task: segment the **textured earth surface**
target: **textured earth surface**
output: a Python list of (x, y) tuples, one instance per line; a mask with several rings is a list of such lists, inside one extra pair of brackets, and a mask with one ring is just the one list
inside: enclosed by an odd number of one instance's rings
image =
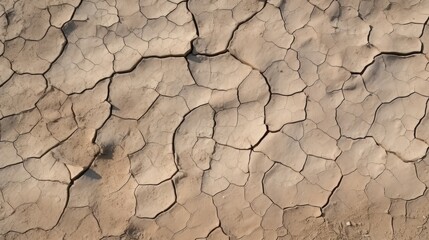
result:
[(0, 0), (0, 239), (48, 240), (53, 239), (153, 239), (209, 239), (213, 240), (236, 239), (429, 239), (429, 111), (428, 107), (429, 91), (429, 0), (80, 0)]

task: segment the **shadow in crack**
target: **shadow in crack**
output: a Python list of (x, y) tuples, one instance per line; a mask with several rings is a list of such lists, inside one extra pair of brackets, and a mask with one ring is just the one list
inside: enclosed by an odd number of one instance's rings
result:
[(100, 147), (102, 148), (100, 153), (99, 156), (100, 159), (112, 159), (114, 154), (115, 148), (114, 144), (110, 143), (102, 146)]
[(68, 36), (75, 30), (77, 26), (76, 25), (73, 21), (66, 23), (63, 28), (63, 31), (66, 37)]
[(102, 178), (101, 175), (100, 175), (96, 172), (90, 168), (84, 173), (84, 177), (85, 176), (91, 179), (98, 180)]
[(112, 104), (111, 103), (112, 110), (121, 110), (119, 108)]
[(126, 238), (124, 239), (139, 239), (141, 235), (141, 232), (134, 226), (130, 225), (122, 236)]
[(7, 11), (5, 16), (6, 18), (7, 25), (10, 25), (13, 21), (15, 15), (15, 11), (13, 10), (9, 10), (11, 11)]
[(200, 63), (203, 61), (195, 55), (191, 54), (190, 53), (187, 57), (188, 60), (194, 62)]

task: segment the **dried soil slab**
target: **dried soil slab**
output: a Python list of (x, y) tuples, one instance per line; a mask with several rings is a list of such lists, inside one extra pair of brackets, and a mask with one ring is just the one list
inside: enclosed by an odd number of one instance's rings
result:
[[(235, 33), (228, 48), (233, 55), (257, 69), (264, 71), (274, 62), (283, 59), (286, 55), (287, 50), (290, 46), (293, 40), (293, 36), (285, 29), (284, 23), (279, 10), (270, 4), (266, 4), (264, 8), (250, 20), (240, 26)], [(248, 39), (252, 39), (251, 43)]]
[(321, 207), (326, 203), (330, 194), (330, 191), (325, 190), (319, 186), (308, 181), (304, 176), (288, 167), (278, 163), (266, 173), (263, 183), (266, 195), (276, 204), (283, 208), (293, 207), (298, 205), (307, 204)]
[(399, 158), (392, 154), (388, 154), (387, 159), (386, 166), (386, 170), (375, 180), (383, 186), (385, 191), (385, 195), (390, 198), (398, 198), (402, 199), (407, 200), (413, 199), (424, 194), (425, 186), (418, 178), (415, 171), (415, 166), (411, 163), (405, 163)]
[[(1, 211), (0, 229), (0, 233), (4, 234), (9, 231), (24, 232), (33, 228), (49, 229), (55, 226), (62, 213), (67, 201), (67, 184), (54, 181), (40, 181), (31, 176), (25, 169), (22, 164), (17, 164), (0, 170), (1, 182), (1, 190), (0, 207)], [(16, 189), (21, 189), (21, 191), (16, 191)]]
[(414, 131), (421, 119), (424, 115), (427, 102), (427, 98), (417, 94), (413, 94), (405, 98), (398, 98), (387, 104), (383, 104), (378, 110), (373, 124), (368, 133), (368, 135), (373, 136), (376, 141), (387, 150), (395, 153), (405, 161), (414, 161), (424, 156), (428, 147), (427, 143), (419, 139), (416, 139), (414, 135)]
[(300, 141), (302, 149), (308, 154), (328, 159), (334, 160), (341, 152), (337, 145), (336, 140), (331, 137), (319, 129), (313, 129), (308, 131)]
[(173, 143), (175, 151), (179, 159), (179, 166), (183, 169), (192, 169), (197, 168), (200, 170), (207, 170), (210, 168), (210, 164), (215, 145), (215, 142), (212, 138), (213, 134), (214, 120), (214, 110), (207, 105), (200, 106), (188, 114), (177, 130)]
[(245, 1), (236, 0), (230, 1), (221, 1), (215, 2), (206, 0), (202, 1), (195, 0), (191, 0), (188, 4), (191, 12), (195, 17), (196, 22), (199, 34), (197, 39), (194, 40), (193, 44), (197, 53), (203, 53), (212, 54), (220, 52), (226, 49), (233, 34), (238, 25), (246, 21), (260, 10), (261, 10), (264, 5), (262, 1), (255, 0)]
[(141, 186), (137, 187), (136, 192), (137, 203), (136, 212), (136, 216), (140, 217), (153, 218), (157, 215), (171, 206), (175, 201), (175, 196), (174, 189), (173, 185), (171, 181), (167, 181), (157, 186), (151, 186), (153, 185), (145, 186)]
[(268, 103), (269, 94), (268, 87), (262, 75), (256, 71), (252, 71), (241, 83), (238, 88), (238, 100), (241, 104), (236, 108), (231, 108), (217, 112), (215, 118), (216, 125), (214, 129), (214, 134), (213, 139), (219, 143), (238, 148), (250, 148), (258, 142), (266, 132), (264, 106)]
[(366, 136), (372, 124), (376, 111), (381, 104), (382, 103), (379, 98), (366, 90), (365, 84), (361, 76), (353, 76), (347, 81), (346, 81), (343, 88), (344, 100), (336, 110), (336, 119), (343, 135), (348, 137), (357, 138)]
[[(122, 1), (116, 5), (101, 1), (82, 1), (72, 20), (63, 27), (68, 43), (64, 51), (45, 76), (55, 86), (67, 93), (79, 92), (92, 87), (100, 80), (109, 76), (118, 71), (128, 71), (144, 56), (158, 56), (183, 55), (190, 50), (190, 41), (194, 38), (196, 33), (192, 18), (184, 3), (177, 4), (165, 1), (170, 7), (157, 13), (149, 11), (149, 9), (158, 9), (163, 6), (155, 2), (140, 1), (134, 0), (126, 4)], [(139, 12), (140, 8), (145, 10)]]
[[(207, 195), (202, 193), (191, 199), (184, 204), (184, 206), (191, 216), (187, 222), (186, 227), (183, 231), (179, 232), (175, 235), (175, 239), (180, 240), (178, 239), (200, 238), (208, 236), (212, 230), (219, 226), (219, 219), (217, 214), (217, 208), (212, 198)], [(202, 221), (206, 224), (201, 224)]]
[(341, 146), (342, 154), (337, 158), (336, 162), (341, 170), (342, 174), (349, 174), (354, 171), (358, 171), (362, 176), (369, 176), (373, 179), (377, 178), (385, 169), (386, 159), (387, 155), (385, 150), (377, 144), (373, 138), (364, 138), (366, 139), (352, 141), (352, 140), (341, 139), (339, 145)]
[[(12, 69), (16, 72), (22, 74), (22, 73), (41, 74), (48, 70), (52, 63), (59, 55), (65, 43), (65, 39), (63, 33), (59, 29), (51, 27), (46, 34), (41, 40), (33, 41), (35, 40), (27, 40), (23, 38), (16, 38), (10, 41), (6, 42), (4, 55), (12, 64)], [(31, 61), (31, 65), (27, 63)]]
[(221, 225), (222, 225), (225, 232), (228, 236), (233, 236), (237, 238), (241, 238), (247, 235), (250, 235), (253, 231), (259, 227), (261, 221), (261, 217), (256, 214), (252, 209), (249, 204), (244, 198), (244, 193), (243, 188), (231, 185), (228, 189), (220, 193), (214, 197), (214, 203), (217, 207)]
[(376, 2), (368, 2), (362, 3), (359, 7), (359, 11), (364, 21), (368, 22), (373, 28), (369, 37), (369, 42), (377, 47), (381, 52), (392, 52), (407, 53), (415, 51), (420, 51), (422, 43), (419, 41), (427, 16), (427, 12), (423, 10), (426, 3), (418, 1), (403, 3), (397, 2), (391, 3), (388, 1), (378, 1)]
[(120, 156), (116, 156), (112, 159), (108, 159), (98, 158), (94, 160), (94, 164), (88, 169), (84, 173), (80, 178), (76, 180), (70, 190), (70, 197), (68, 207), (74, 208), (89, 207), (93, 210), (94, 216), (98, 221), (102, 235), (119, 235), (123, 233), (127, 227), (129, 219), (135, 214), (136, 204), (136, 200), (134, 192), (138, 185), (134, 179), (130, 177), (130, 168), (129, 159)]
[(160, 96), (155, 102), (144, 116), (138, 122), (138, 128), (146, 143), (144, 147), (130, 156), (131, 164), (131, 171), (139, 184), (158, 184), (167, 179), (171, 178), (177, 170), (172, 144), (175, 131), (182, 121), (185, 115), (189, 111), (183, 98), (177, 97), (172, 98)]
[(10, 165), (17, 163), (22, 162), (22, 158), (19, 156), (18, 155), (16, 150), (13, 145), (13, 143), (7, 142), (0, 142), (0, 152), (2, 152), (3, 153), (2, 160), (0, 163), (0, 168), (3, 168)]
[(69, 183), (72, 177), (66, 164), (59, 160), (62, 158), (57, 158), (52, 151), (46, 154), (40, 158), (31, 158), (26, 160), (23, 165), (28, 172), (35, 178), (42, 181), (56, 181), (67, 184)]
[(270, 131), (278, 131), (286, 124), (301, 121), (306, 118), (306, 114), (305, 110), (307, 97), (304, 93), (298, 93), (290, 96), (276, 95), (272, 95), (270, 102), (266, 105), (265, 109), (266, 113), (266, 123)]
[(131, 120), (121, 119), (117, 117), (112, 117), (107, 120), (103, 126), (98, 132), (95, 142), (100, 146), (101, 158), (107, 159), (111, 159), (117, 156), (120, 158), (124, 157), (141, 149), (145, 144), (143, 137), (137, 127), (137, 121)]
[(246, 150), (240, 150), (233, 148), (225, 146), (220, 145), (216, 145), (214, 153), (210, 164), (211, 168), (204, 172), (202, 183), (202, 191), (213, 196), (217, 193), (228, 188), (231, 184), (242, 186), (246, 183), (249, 173), (248, 167), (250, 151)]
[(255, 151), (264, 153), (270, 160), (281, 163), (297, 171), (301, 171), (305, 163), (307, 157), (305, 153), (301, 148), (298, 141), (285, 134), (281, 132), (276, 133), (269, 133), (265, 139), (255, 148)]
[(271, 64), (263, 74), (266, 78), (270, 86), (271, 93), (276, 93), (284, 95), (289, 95), (300, 92), (306, 87), (305, 83), (298, 72), (301, 66), (297, 58), (297, 53), (289, 50), (287, 53), (285, 61), (278, 61)]
[[(187, 85), (192, 85), (194, 82), (187, 68), (187, 63), (184, 58), (151, 58), (144, 60), (137, 65), (136, 69), (129, 73), (116, 75), (112, 78), (112, 82), (109, 87), (109, 94), (110, 102), (114, 107), (112, 112), (117, 116), (124, 118), (138, 119), (142, 117), (160, 94), (166, 96), (175, 96)], [(144, 96), (143, 100), (141, 96)]]
[(228, 90), (233, 88), (237, 88), (242, 81), (248, 76), (252, 69), (235, 58), (229, 53), (225, 53), (217, 56), (212, 57), (208, 57), (201, 55), (195, 55), (197, 56), (190, 55), (187, 59), (189, 63), (189, 68), (193, 77), (198, 85), (206, 87), (211, 89), (222, 90)]
[(3, 117), (11, 115), (20, 113), (26, 110), (33, 108), (38, 100), (42, 97), (46, 87), (46, 80), (40, 75), (30, 75), (28, 74), (22, 75), (14, 74), (4, 85), (0, 86), (0, 117)]
[(376, 58), (374, 63), (366, 70), (362, 77), (369, 92), (374, 93), (383, 102), (387, 102), (391, 101), (397, 97), (406, 96), (414, 92), (427, 96), (429, 93), (427, 89), (429, 73), (426, 69), (426, 58), (421, 54), (417, 54), (404, 57), (392, 55), (383, 55)]

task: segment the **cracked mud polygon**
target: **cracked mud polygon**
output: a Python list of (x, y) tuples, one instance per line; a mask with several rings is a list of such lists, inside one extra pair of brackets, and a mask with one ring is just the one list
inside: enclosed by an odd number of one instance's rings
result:
[(0, 239), (57, 240), (193, 239), (230, 240), (321, 239), (429, 239), (429, 157), (427, 153), (429, 146), (429, 0), (71, 0), (0, 0)]

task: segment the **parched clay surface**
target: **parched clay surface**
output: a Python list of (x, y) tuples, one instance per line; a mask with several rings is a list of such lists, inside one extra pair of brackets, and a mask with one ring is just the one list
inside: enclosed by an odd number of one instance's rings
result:
[(0, 240), (72, 240), (76, 239), (131, 240), (201, 239), (218, 240), (362, 239), (385, 240), (429, 239), (429, 64), (429, 0), (173, 0), (0, 0)]

